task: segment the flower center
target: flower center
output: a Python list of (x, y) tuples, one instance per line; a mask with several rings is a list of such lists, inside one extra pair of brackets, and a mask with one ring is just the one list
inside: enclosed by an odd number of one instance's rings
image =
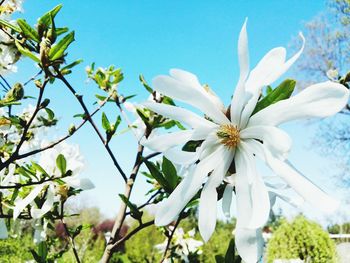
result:
[(230, 148), (236, 148), (240, 141), (239, 130), (237, 126), (230, 124), (224, 124), (226, 125), (221, 125), (217, 133), (218, 138), (222, 141), (219, 141), (224, 145)]

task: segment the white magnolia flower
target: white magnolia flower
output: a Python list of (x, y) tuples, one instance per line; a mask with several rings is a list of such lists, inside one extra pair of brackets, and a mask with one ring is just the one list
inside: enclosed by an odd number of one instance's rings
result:
[[(157, 76), (153, 82), (153, 88), (162, 94), (186, 103), (200, 110), (206, 117), (206, 119), (186, 109), (174, 106), (150, 102), (142, 103), (145, 107), (159, 114), (187, 125), (191, 129), (172, 132), (158, 136), (146, 141), (144, 145), (155, 151), (161, 151), (169, 159), (176, 163), (185, 164), (199, 162), (192, 174), (184, 178), (169, 197), (159, 204), (155, 219), (156, 226), (166, 225), (173, 221), (204, 184), (200, 197), (199, 212), (199, 227), (203, 240), (208, 241), (216, 226), (217, 188), (225, 179), (226, 175), (233, 177), (237, 207), (236, 246), (242, 258), (248, 263), (255, 262), (261, 257), (263, 241), (260, 228), (266, 223), (270, 210), (270, 202), (267, 188), (262, 177), (257, 173), (255, 159), (259, 157), (280, 177), (304, 199), (324, 211), (333, 211), (337, 206), (337, 202), (326, 194), (307, 179), (285, 159), (292, 145), (289, 135), (277, 126), (288, 121), (304, 118), (330, 116), (341, 110), (348, 101), (349, 92), (343, 85), (329, 81), (312, 85), (291, 98), (277, 102), (252, 115), (263, 88), (277, 80), (297, 59), (303, 51), (304, 43), (299, 52), (286, 61), (286, 48), (278, 47), (273, 49), (264, 56), (254, 69), (249, 71), (248, 41), (245, 22), (240, 33), (238, 44), (238, 54), (240, 69), (240, 76), (229, 108), (225, 111), (212, 99), (213, 95), (205, 91), (195, 75), (182, 70), (174, 69), (170, 71), (170, 76)], [(182, 146), (190, 140), (204, 141), (196, 152), (186, 152), (181, 150)], [(226, 211), (230, 207), (233, 186), (229, 184), (224, 194), (223, 201)], [(231, 168), (234, 161), (235, 173)]]
[[(55, 147), (42, 153), (40, 158), (39, 163), (49, 175), (60, 179), (65, 182), (66, 186), (78, 189), (87, 190), (94, 188), (93, 182), (86, 178), (80, 178), (79, 175), (84, 165), (83, 158), (80, 153), (78, 145), (70, 145), (64, 142)], [(47, 191), (46, 195), (46, 199), (43, 205), (39, 209), (35, 206), (31, 207), (31, 214), (33, 218), (40, 218), (52, 209), (54, 203), (59, 201), (60, 195), (62, 195), (62, 187), (52, 180), (44, 183), (36, 185), (25, 198), (16, 200), (16, 204), (13, 210), (13, 216), (15, 220), (19, 215), (28, 205), (32, 203), (36, 197), (44, 191)], [(73, 172), (72, 176), (60, 178), (61, 175), (56, 166), (56, 159), (59, 154), (63, 154), (65, 156), (67, 163), (67, 168)]]

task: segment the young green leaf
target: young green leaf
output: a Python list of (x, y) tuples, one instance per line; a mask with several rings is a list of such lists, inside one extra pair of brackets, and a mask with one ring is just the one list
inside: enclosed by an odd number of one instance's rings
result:
[(29, 25), (24, 19), (17, 19), (17, 23), (20, 28), (21, 28), (22, 32), (23, 35), (28, 38), (32, 40), (33, 40), (38, 43), (40, 40), (39, 41), (39, 36), (36, 30)]
[(146, 80), (145, 80), (143, 75), (140, 75), (139, 78), (140, 81), (145, 88), (149, 93), (153, 93), (153, 89), (147, 84)]
[(2, 27), (6, 27), (11, 29), (18, 33), (19, 33), (23, 32), (20, 30), (22, 29), (12, 24), (5, 20), (1, 19), (0, 20), (0, 24)]
[(278, 87), (271, 91), (262, 99), (258, 102), (252, 114), (253, 115), (259, 111), (269, 106), (270, 105), (282, 100), (288, 99), (292, 94), (294, 90), (296, 84), (295, 80), (288, 79), (284, 81), (278, 86)]
[(41, 166), (38, 164), (32, 161), (32, 163), (31, 161), (33, 167), (34, 167), (36, 171), (40, 172), (41, 174), (45, 176), (49, 176), (42, 166)]
[(69, 45), (75, 40), (74, 37), (74, 31), (72, 31), (72, 32), (68, 34), (63, 38), (55, 45), (52, 47), (49, 53), (49, 57), (52, 61), (57, 59), (61, 58), (64, 54)]
[(38, 20), (38, 27), (43, 26), (41, 27), (47, 28), (51, 23), (51, 16), (53, 20), (62, 7), (62, 4), (59, 4), (51, 10), (46, 13), (40, 18)]
[(147, 161), (145, 161), (145, 163), (149, 171), (154, 179), (169, 193), (173, 192), (172, 191), (172, 189), (163, 175), (159, 170), (154, 163)]
[(131, 216), (136, 219), (141, 219), (143, 212), (139, 210), (138, 209), (136, 205), (128, 200), (128, 199), (125, 195), (121, 194), (119, 194), (119, 196), (124, 203), (129, 207)]
[(35, 61), (35, 62), (40, 63), (40, 59), (34, 54), (29, 50), (26, 48), (22, 46), (21, 45), (18, 41), (15, 41), (15, 44), (17, 48), (20, 52), (21, 54), (30, 58)]
[(108, 132), (109, 131), (111, 130), (111, 126), (109, 121), (105, 113), (103, 111), (102, 116), (102, 126), (104, 130)]
[(61, 154), (59, 154), (56, 159), (56, 163), (57, 167), (60, 171), (63, 176), (66, 172), (66, 170), (67, 166), (65, 157)]
[(178, 182), (178, 178), (176, 169), (174, 165), (173, 165), (171, 161), (164, 157), (163, 156), (162, 167), (162, 171), (169, 186), (173, 189), (175, 188)]
[(80, 60), (77, 60), (63, 67), (62, 70), (70, 69), (74, 67), (84, 61), (82, 59), (78, 59)]

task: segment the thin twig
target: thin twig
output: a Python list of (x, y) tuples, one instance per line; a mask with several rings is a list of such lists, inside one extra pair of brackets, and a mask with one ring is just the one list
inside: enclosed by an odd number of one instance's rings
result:
[(60, 218), (63, 225), (66, 233), (70, 241), (75, 258), (77, 263), (79, 263), (81, 262), (79, 258), (79, 256), (77, 250), (75, 246), (75, 242), (74, 239), (70, 233), (68, 227), (65, 222), (64, 217), (64, 201), (61, 201), (61, 218)]
[(43, 71), (41, 70), (33, 76), (27, 81), (22, 85), (25, 86), (31, 82), (32, 81), (36, 79)]
[(176, 222), (172, 231), (171, 232), (169, 237), (168, 238), (167, 244), (162, 258), (160, 262), (161, 263), (167, 258), (167, 251), (168, 251), (174, 234), (176, 229), (178, 226), (182, 218), (181, 217), (181, 213), (180, 215)]
[(112, 160), (117, 169), (123, 178), (126, 183), (127, 181), (127, 177), (125, 173), (119, 164), (116, 158), (110, 148), (108, 144), (100, 132), (97, 126), (94, 121), (93, 121), (85, 104), (83, 100), (82, 95), (78, 95), (76, 91), (75, 90), (60, 72), (58, 72), (57, 78), (61, 80), (67, 87), (76, 98), (83, 109), (87, 119), (90, 123), (106, 149)]
[[(89, 120), (85, 119), (76, 127), (74, 132), (66, 135), (54, 142), (46, 146), (39, 149), (34, 150), (17, 156), (16, 160), (22, 159), (27, 157), (44, 151), (54, 147), (60, 143), (71, 137), (74, 134), (87, 123), (87, 121)], [(107, 97), (100, 105), (100, 106), (93, 111), (90, 115), (91, 117), (93, 116), (103, 107), (110, 97)]]

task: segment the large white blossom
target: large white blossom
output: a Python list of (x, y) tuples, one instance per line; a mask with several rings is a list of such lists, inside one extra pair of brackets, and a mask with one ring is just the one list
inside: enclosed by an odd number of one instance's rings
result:
[[(340, 111), (348, 101), (349, 92), (343, 85), (329, 81), (316, 84), (308, 87), (296, 95), (271, 105), (252, 115), (261, 94), (262, 88), (271, 84), (287, 71), (302, 53), (305, 41), (302, 35), (303, 45), (299, 52), (286, 61), (286, 48), (278, 47), (268, 52), (252, 70), (249, 69), (248, 41), (246, 30), (246, 23), (244, 23), (238, 41), (238, 52), (240, 75), (230, 106), (227, 110), (221, 101), (214, 93), (206, 91), (194, 74), (178, 69), (172, 69), (169, 76), (159, 76), (154, 79), (153, 86), (157, 92), (193, 106), (205, 115), (204, 117), (184, 108), (146, 101), (143, 106), (159, 114), (187, 125), (189, 129), (172, 132), (152, 137), (143, 144), (155, 151), (163, 152), (166, 157), (176, 163), (185, 165), (198, 162), (193, 173), (185, 177), (168, 198), (158, 205), (155, 221), (156, 225), (166, 225), (174, 221), (185, 206), (203, 186), (200, 197), (199, 212), (199, 230), (205, 242), (209, 239), (215, 228), (217, 214), (216, 210), (218, 197), (216, 188), (225, 181), (230, 181), (225, 190), (223, 198), (223, 207), (228, 214), (234, 190), (236, 199), (237, 213), (237, 223), (235, 233), (236, 248), (246, 263), (256, 262), (262, 255), (263, 241), (260, 228), (267, 222), (270, 210), (269, 191), (262, 176), (257, 172), (255, 159), (259, 158), (290, 187), (306, 201), (324, 211), (334, 211), (338, 203), (317, 187), (292, 166), (286, 158), (292, 145), (291, 139), (286, 132), (277, 127), (281, 124), (293, 120), (312, 117), (327, 117)], [(195, 152), (181, 151), (182, 146), (190, 140), (204, 141)], [(230, 168), (234, 162), (235, 169)]]

